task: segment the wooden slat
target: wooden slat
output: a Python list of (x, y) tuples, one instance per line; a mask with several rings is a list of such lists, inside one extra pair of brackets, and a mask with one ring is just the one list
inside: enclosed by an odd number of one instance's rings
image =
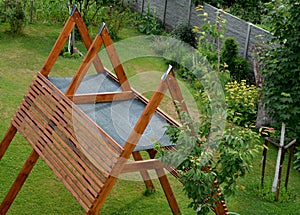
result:
[[(102, 129), (93, 121), (88, 117), (87, 117), (85, 113), (78, 108), (75, 108), (73, 103), (68, 99), (64, 100), (64, 102), (68, 105), (72, 107), (72, 114), (76, 113), (80, 118), (82, 123), (86, 123), (87, 126), (90, 127), (96, 128), (105, 138), (106, 141), (108, 141), (107, 143), (108, 147), (112, 150), (117, 154), (120, 154), (124, 149), (117, 143)], [(65, 97), (65, 95), (60, 92), (57, 88), (44, 77), (42, 75), (38, 74), (38, 79), (36, 80), (41, 80), (41, 85), (45, 82), (50, 89), (55, 89), (56, 94), (52, 94), (52, 96), (57, 97), (58, 101), (61, 97)]]
[[(73, 126), (72, 129), (68, 129), (69, 133), (68, 138), (72, 139), (79, 149), (80, 145), (77, 140), (74, 139), (75, 136), (77, 139), (81, 138), (81, 135), (83, 135), (81, 142), (83, 141), (87, 142), (86, 141), (85, 137), (89, 139), (89, 141), (98, 142), (99, 140), (99, 136), (98, 134), (98, 139), (94, 137), (87, 135), (93, 130), (91, 130), (89, 125), (85, 125), (79, 128), (75, 133)], [(76, 124), (76, 128), (80, 123), (80, 119), (78, 123), (74, 122), (76, 114), (75, 112), (71, 114), (69, 109), (69, 111), (65, 110), (66, 111), (58, 112), (59, 113), (53, 112), (53, 116), (57, 117), (53, 119), (60, 128), (60, 125), (59, 121), (54, 120), (60, 117), (62, 121), (64, 119), (69, 126), (72, 125)], [(103, 157), (102, 158), (104, 162), (108, 162), (111, 166), (115, 159), (111, 159), (112, 155), (111, 156), (111, 157), (105, 160), (106, 156), (109, 156), (112, 152), (105, 150), (108, 147), (102, 147), (102, 151), (100, 151), (100, 156), (102, 153)], [(51, 104), (51, 97), (49, 100), (45, 101), (44, 105)], [(109, 172), (112, 168), (108, 168), (104, 170), (106, 171), (104, 172)], [(56, 110), (56, 111), (60, 110), (60, 108)], [(62, 120), (61, 115), (63, 118)], [(59, 103), (62, 104), (62, 103), (63, 102)], [(65, 129), (63, 128), (61, 128), (61, 129)]]
[[(43, 132), (44, 135), (40, 135), (42, 136), (48, 140), (48, 145), (52, 150), (55, 154), (56, 157), (60, 158), (60, 159), (70, 170), (74, 175), (76, 177), (82, 182), (83, 186), (87, 187), (87, 189), (92, 190), (94, 194), (92, 195), (96, 195), (101, 186), (102, 185), (98, 183), (94, 183), (93, 184), (94, 180), (86, 180), (86, 177), (83, 176), (87, 174), (87, 169), (83, 168), (82, 165), (84, 164), (79, 158), (75, 156), (70, 153), (70, 149), (65, 149), (69, 145), (63, 144), (67, 142), (66, 141), (64, 142), (63, 138), (60, 137), (63, 135), (57, 135), (57, 132), (53, 131), (51, 127), (50, 128), (48, 123)], [(42, 119), (38, 114), (40, 113), (35, 113), (36, 115), (36, 120), (42, 120)], [(76, 148), (72, 148), (73, 150), (76, 154), (80, 154)], [(32, 111), (32, 114), (34, 114), (34, 111)], [(94, 176), (92, 179), (95, 178)]]
[(78, 183), (75, 177), (72, 172), (68, 169), (66, 164), (65, 164), (60, 160), (59, 153), (57, 150), (53, 152), (51, 146), (51, 142), (54, 141), (50, 139), (46, 129), (36, 129), (37, 132), (35, 134), (35, 128), (41, 128), (44, 126), (40, 122), (39, 118), (36, 117), (39, 115), (33, 114), (32, 110), (29, 110), (22, 105), (18, 113), (23, 114), (20, 118), (24, 119), (22, 123), (24, 125), (23, 130), (20, 127), (19, 130), (32, 146), (40, 155), (47, 163), (50, 167), (69, 189), (70, 191), (79, 202), (84, 202), (83, 208), (88, 206), (93, 198), (90, 196), (88, 200), (85, 196), (85, 192), (81, 192), (81, 190), (84, 190), (84, 186), (78, 187)]
[[(67, 100), (69, 101), (64, 101), (66, 106), (67, 105), (68, 105), (72, 107), (69, 111), (69, 114), (71, 114), (72, 121), (78, 118), (80, 123), (82, 123), (87, 131), (94, 132), (93, 134), (95, 134), (97, 138), (101, 138), (101, 135), (100, 137), (99, 133), (105, 137), (105, 138), (100, 139), (105, 143), (108, 139), (109, 141), (110, 142), (106, 143), (107, 147), (113, 151), (109, 152), (111, 156), (115, 157), (119, 157), (118, 156), (123, 149), (119, 144), (112, 140), (108, 138), (109, 136), (100, 128), (78, 108), (73, 105), (75, 104), (69, 103), (67, 103), (72, 101)], [(55, 94), (51, 95), (54, 96), (55, 96)]]
[[(11, 124), (16, 127), (29, 142), (32, 146), (61, 180), (86, 211), (90, 208), (93, 201), (103, 187), (106, 180), (109, 176), (109, 173), (116, 162), (123, 148), (115, 145), (116, 143), (107, 138), (107, 134), (103, 134), (99, 128), (77, 107), (65, 96), (60, 92), (45, 78), (39, 74), (37, 78), (35, 79), (18, 110)], [(85, 141), (91, 154), (84, 154), (84, 151), (79, 142)], [(96, 165), (96, 160), (100, 165)]]

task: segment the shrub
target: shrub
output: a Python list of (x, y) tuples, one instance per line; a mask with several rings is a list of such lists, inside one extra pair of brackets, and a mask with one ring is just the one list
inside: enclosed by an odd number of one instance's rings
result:
[(197, 48), (197, 45), (196, 34), (191, 27), (186, 24), (181, 24), (175, 29), (171, 32), (171, 35), (180, 40), (191, 45), (192, 47)]
[(230, 74), (233, 79), (234, 80), (238, 81), (245, 80), (249, 80), (248, 75), (249, 77), (249, 71), (250, 71), (247, 60), (243, 58), (238, 55), (238, 43), (237, 43), (235, 38), (229, 38), (231, 37), (227, 38), (226, 39), (221, 50), (221, 61), (222, 63), (227, 65), (227, 68), (230, 72)]
[(25, 26), (26, 22), (25, 16), (25, 12), (23, 7), (20, 1), (15, 1), (11, 0), (6, 2), (7, 11), (6, 12), (6, 17), (10, 25), (10, 31), (13, 33), (17, 34), (21, 34)]
[(238, 125), (244, 126), (248, 126), (253, 123), (255, 123), (257, 110), (258, 100), (258, 92), (257, 88), (253, 85), (247, 85), (245, 80), (243, 80), (239, 83), (236, 81), (227, 83), (225, 86), (225, 96), (227, 107), (227, 116), (230, 121)]
[(161, 23), (157, 20), (155, 16), (155, 11), (153, 16), (149, 11), (146, 15), (145, 15), (141, 15), (140, 19), (140, 23), (138, 25), (138, 30), (142, 33), (149, 35), (154, 34), (152, 35), (157, 35), (161, 34), (163, 28)]
[[(178, 171), (180, 180), (183, 184), (184, 190), (186, 194), (191, 201), (189, 206), (196, 210), (198, 214), (207, 214), (211, 209), (223, 196), (216, 195), (217, 189), (213, 181), (217, 180), (224, 193), (225, 197), (229, 196), (236, 193), (238, 188), (237, 179), (244, 176), (247, 172), (251, 171), (254, 157), (261, 148), (260, 143), (260, 137), (258, 133), (253, 131), (249, 128), (245, 128), (229, 123), (224, 130), (223, 135), (213, 140), (213, 145), (209, 140), (209, 132), (205, 129), (197, 122), (190, 118), (186, 114), (180, 115), (184, 122), (180, 128), (170, 127), (167, 131), (171, 141), (176, 145), (177, 152), (173, 152), (160, 150), (160, 158), (168, 165), (175, 165)], [(181, 159), (182, 163), (178, 164)]]

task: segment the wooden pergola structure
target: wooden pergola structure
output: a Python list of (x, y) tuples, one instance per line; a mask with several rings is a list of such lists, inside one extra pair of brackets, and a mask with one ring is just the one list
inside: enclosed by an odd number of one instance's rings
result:
[[(150, 147), (143, 149), (148, 152), (150, 159), (143, 160), (138, 147), (139, 141), (143, 138), (143, 134), (150, 122), (152, 117), (162, 117), (167, 122), (179, 126), (177, 122), (169, 117), (162, 111), (158, 107), (168, 89), (176, 105), (181, 105), (178, 109), (188, 111), (185, 104), (171, 66), (167, 69), (149, 101), (144, 98), (130, 86), (107, 29), (104, 23), (93, 42), (78, 10), (75, 6), (70, 16), (52, 49), (42, 69), (37, 73), (12, 120), (9, 128), (0, 144), (0, 161), (7, 150), (17, 131), (31, 144), (32, 151), (9, 191), (0, 205), (0, 215), (6, 214), (40, 156), (72, 194), (88, 214), (98, 214), (106, 198), (110, 192), (120, 174), (131, 172), (140, 172), (148, 190), (155, 190), (147, 170), (155, 170), (173, 214), (181, 214), (177, 202), (165, 173), (165, 169), (171, 169), (155, 158), (156, 151)], [(137, 100), (143, 103), (144, 107), (125, 141), (120, 143), (98, 124), (98, 121), (89, 116), (80, 105), (91, 104), (107, 104), (114, 101), (124, 102)], [(48, 76), (75, 25), (77, 26), (88, 52), (85, 56), (74, 77), (70, 79), (64, 91)], [(99, 76), (105, 74), (113, 86), (117, 85), (120, 90), (77, 94), (91, 64), (93, 64)], [(97, 54), (103, 44), (114, 68), (115, 75), (106, 69)], [(217, 214), (228, 214), (225, 202), (219, 202), (214, 209)], [(132, 154), (135, 161), (127, 162)]]

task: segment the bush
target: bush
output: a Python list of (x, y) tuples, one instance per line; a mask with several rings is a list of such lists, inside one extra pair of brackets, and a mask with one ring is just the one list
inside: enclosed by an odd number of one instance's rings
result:
[(258, 133), (253, 131), (249, 128), (245, 128), (228, 123), (221, 137), (216, 137), (213, 142), (209, 141), (209, 133), (201, 124), (190, 118), (185, 113), (180, 116), (183, 121), (182, 126), (178, 128), (170, 127), (167, 131), (171, 141), (176, 145), (177, 152), (172, 152), (159, 149), (159, 158), (168, 165), (176, 166), (179, 174), (179, 179), (183, 184), (183, 188), (187, 196), (191, 200), (189, 206), (196, 210), (198, 214), (208, 214), (211, 209), (221, 199), (225, 196), (215, 195), (218, 188), (213, 182), (215, 179), (223, 190), (223, 194), (227, 197), (237, 192), (238, 187), (237, 182), (238, 178), (245, 176), (247, 172), (251, 171), (254, 157), (261, 148), (260, 141), (260, 137)]
[(237, 81), (227, 83), (225, 86), (225, 96), (227, 107), (227, 118), (232, 122), (238, 125), (244, 126), (248, 126), (251, 124), (255, 123), (257, 110), (258, 100), (258, 92), (257, 88), (253, 85), (247, 85), (244, 79), (241, 83), (235, 82)]
[(158, 35), (162, 33), (163, 27), (161, 23), (156, 18), (156, 10), (154, 10), (153, 15), (151, 14), (150, 7), (150, 1), (148, 1), (147, 12), (144, 16), (143, 13), (139, 18), (138, 30), (142, 33), (146, 34), (147, 35)]
[(240, 82), (242, 80), (249, 80), (249, 71), (250, 71), (247, 60), (243, 58), (238, 55), (238, 43), (237, 43), (235, 38), (229, 38), (231, 37), (227, 38), (226, 39), (221, 50), (221, 61), (222, 63), (227, 65), (227, 68), (230, 72), (232, 79)]
[(191, 27), (186, 24), (181, 24), (175, 29), (171, 32), (171, 35), (180, 40), (191, 45), (192, 47), (197, 48), (197, 45), (196, 34)]
[(6, 12), (6, 17), (9, 23), (11, 32), (17, 34), (21, 34), (25, 26), (26, 22), (25, 16), (25, 12), (23, 7), (20, 1), (19, 1), (10, 0), (5, 3), (7, 4), (6, 7), (7, 7)]

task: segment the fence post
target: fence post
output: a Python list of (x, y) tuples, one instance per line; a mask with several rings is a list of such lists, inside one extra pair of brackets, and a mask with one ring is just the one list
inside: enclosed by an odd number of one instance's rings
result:
[(244, 54), (243, 56), (246, 60), (248, 51), (249, 45), (249, 43), (251, 31), (252, 24), (250, 23), (248, 23), (248, 26), (246, 38), (244, 50)]
[(144, 9), (144, 0), (142, 0), (142, 7), (141, 12), (143, 15)]
[(188, 8), (189, 6), (188, 11), (189, 9), (188, 14), (188, 18), (187, 25), (190, 26), (190, 22), (192, 10), (192, 0), (189, 0)]
[(163, 26), (165, 26), (165, 22), (167, 9), (167, 0), (165, 0), (164, 9), (163, 22)]

